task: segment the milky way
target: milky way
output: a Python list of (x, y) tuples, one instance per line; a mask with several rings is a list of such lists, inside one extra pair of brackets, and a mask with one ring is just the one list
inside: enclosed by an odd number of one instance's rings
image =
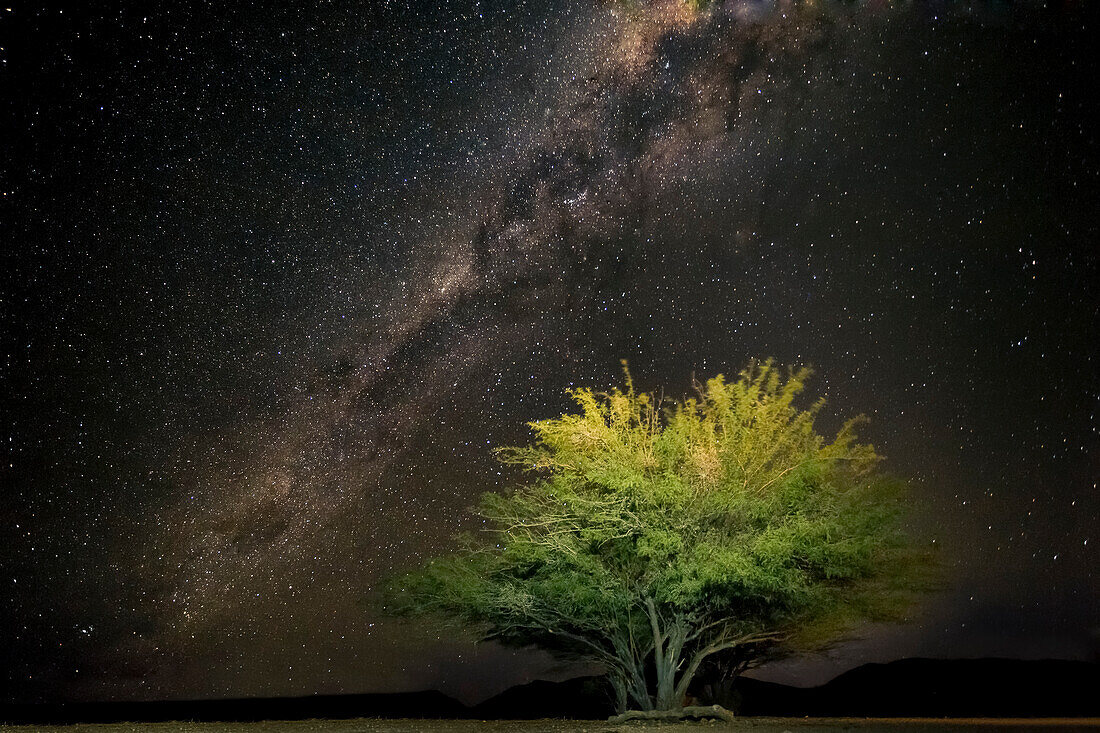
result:
[[(89, 93), (64, 83), (39, 107), (63, 119), (27, 161), (45, 173), (11, 195), (35, 202), (21, 227), (19, 337), (9, 349), (11, 393), (22, 405), (11, 423), (14, 533), (12, 696), (146, 697), (308, 693), (437, 687), (473, 699), (532, 675), (568, 675), (541, 654), (484, 650), (385, 620), (368, 600), (384, 576), (445, 549), (478, 495), (516, 478), (491, 461), (492, 447), (526, 440), (525, 421), (562, 412), (568, 385), (610, 386), (624, 357), (644, 386), (684, 393), (693, 374), (735, 373), (752, 356), (816, 365), (817, 386), (840, 416), (866, 412), (890, 470), (912, 479), (918, 510), (912, 530), (943, 556), (950, 587), (917, 610), (908, 629), (869, 629), (868, 640), (774, 673), (797, 682), (875, 657), (968, 654), (1085, 657), (1096, 652), (1096, 369), (1096, 225), (1088, 214), (1099, 176), (1078, 17), (1024, 10), (857, 7), (734, 1), (699, 11), (678, 3), (629, 6), (583, 2), (559, 7), (462, 4), (433, 19), (399, 6), (327, 9), (316, 16), (228, 14), (207, 31), (196, 16), (150, 18), (127, 10), (63, 22), (40, 13), (35, 26), (87, 69), (45, 79), (107, 78)], [(54, 191), (61, 171), (53, 150), (75, 151), (74, 176), (93, 183)], [(81, 32), (116, 50), (106, 62), (81, 59)]]
[[(316, 582), (317, 565), (333, 567), (332, 527), (361, 522), (374, 529), (394, 508), (376, 494), (405, 497), (405, 486), (384, 486), (387, 474), (425, 441), (435, 441), (433, 421), (461, 409), (444, 404), (458, 391), (483, 387), (485, 373), (541, 336), (559, 357), (538, 380), (547, 383), (589, 346), (565, 321), (591, 313), (618, 288), (636, 289), (630, 269), (645, 270), (649, 257), (660, 263), (668, 251), (652, 236), (669, 206), (661, 202), (667, 191), (721, 160), (749, 190), (757, 190), (760, 165), (752, 159), (751, 146), (765, 144), (768, 116), (756, 114), (764, 88), (794, 82), (782, 76), (821, 32), (814, 18), (753, 24), (715, 16), (704, 18), (681, 6), (636, 15), (618, 13), (585, 21), (602, 31), (584, 57), (567, 59), (572, 71), (543, 112), (521, 120), (515, 135), (523, 140), (511, 159), (493, 165), (469, 182), (441, 191), (442, 224), (415, 233), (407, 275), (396, 294), (383, 301), (380, 316), (345, 337), (343, 370), (324, 386), (311, 384), (278, 421), (243, 431), (270, 437), (257, 445), (246, 441), (247, 456), (239, 464), (225, 457), (224, 443), (217, 443), (218, 459), (195, 477), (196, 492), (156, 522), (169, 533), (168, 568), (153, 567), (172, 581), (168, 612), (172, 631), (189, 634), (221, 613), (260, 624), (253, 598), (278, 595)], [(372, 557), (381, 529), (360, 545), (363, 580), (387, 566)], [(345, 540), (335, 541), (336, 553), (346, 554)], [(449, 488), (466, 502), (468, 492)], [(406, 481), (424, 480), (413, 471)]]

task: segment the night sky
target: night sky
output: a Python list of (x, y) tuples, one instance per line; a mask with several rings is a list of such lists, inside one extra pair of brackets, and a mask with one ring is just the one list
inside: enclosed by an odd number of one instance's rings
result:
[(457, 634), (384, 619), (370, 602), (382, 578), (447, 549), (478, 495), (518, 478), (492, 461), (491, 448), (528, 440), (527, 422), (567, 410), (566, 386), (612, 387), (625, 357), (640, 387), (686, 395), (693, 375), (735, 374), (754, 356), (814, 366), (827, 430), (861, 411), (889, 471), (912, 480), (914, 535), (940, 558), (946, 580), (903, 627), (873, 627), (828, 653), (758, 670), (766, 678), (813, 685), (859, 663), (911, 656), (1100, 657), (1100, 345), (1100, 165), (1094, 11), (1085, 3), (946, 2), (842, 4), (731, 0), (699, 13), (675, 2), (624, 4), (586, 0), (319, 2), (294, 11), (241, 3), (92, 3), (44, 9), (17, 2), (0, 9), (2, 329), (0, 515), (0, 681), (4, 701), (185, 698), (437, 689), (471, 701), (539, 676), (558, 679), (579, 672), (536, 652), (472, 646)]

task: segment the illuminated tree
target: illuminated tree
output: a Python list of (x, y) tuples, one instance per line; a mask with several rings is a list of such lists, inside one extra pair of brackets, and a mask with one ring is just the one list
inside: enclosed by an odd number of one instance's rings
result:
[(652, 394), (636, 392), (624, 362), (625, 391), (571, 390), (578, 412), (530, 423), (536, 438), (530, 446), (499, 449), (499, 460), (529, 468), (533, 481), (506, 494), (485, 493), (478, 509), (487, 530), (465, 540), (462, 549), (397, 580), (391, 588), (392, 610), (408, 615), (434, 615), (477, 630), (481, 639), (517, 646), (537, 645), (561, 657), (600, 662), (613, 685), (618, 710), (678, 711), (700, 666), (709, 660), (736, 659), (734, 674), (778, 649), (796, 649), (833, 639), (854, 620), (887, 616), (902, 608), (911, 562), (898, 523), (902, 484), (877, 475), (878, 454), (855, 436), (860, 417), (846, 423), (831, 441), (816, 433), (814, 422), (823, 400), (803, 410), (794, 404), (811, 372), (807, 369), (782, 371), (770, 361), (749, 366), (734, 382), (718, 376), (697, 387), (698, 397), (663, 404)]

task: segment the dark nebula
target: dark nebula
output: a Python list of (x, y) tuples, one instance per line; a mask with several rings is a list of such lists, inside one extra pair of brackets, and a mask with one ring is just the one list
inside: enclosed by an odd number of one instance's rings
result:
[(106, 2), (83, 8), (0, 8), (8, 129), (3, 161), (3, 397), (8, 456), (1, 470), (0, 655), (7, 701), (184, 698), (437, 689), (473, 701), (537, 676), (560, 678), (579, 672), (536, 652), (501, 650), (380, 618), (368, 601), (382, 577), (445, 550), (478, 495), (518, 478), (492, 461), (491, 448), (527, 440), (526, 421), (561, 413), (568, 385), (612, 386), (625, 357), (641, 386), (686, 394), (692, 375), (734, 374), (753, 356), (814, 365), (817, 389), (829, 399), (827, 426), (862, 411), (872, 417), (868, 433), (895, 473), (910, 478), (918, 509), (912, 530), (941, 556), (949, 581), (904, 627), (872, 628), (826, 655), (759, 669), (768, 678), (812, 685), (858, 663), (919, 655), (1094, 659), (1100, 654), (1098, 375), (1097, 58), (1087, 53), (1096, 15), (1087, 6), (996, 3), (804, 3), (740, 0), (710, 4), (460, 0), (431, 10), (409, 3), (325, 3), (300, 11), (185, 5), (169, 10)]

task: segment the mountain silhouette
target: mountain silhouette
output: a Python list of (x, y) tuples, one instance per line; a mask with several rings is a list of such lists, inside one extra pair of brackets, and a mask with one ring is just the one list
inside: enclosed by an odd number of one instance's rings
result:
[(127, 721), (150, 722), (181, 720), (204, 722), (252, 722), (266, 720), (299, 720), (315, 718), (342, 719), (364, 717), (399, 718), (459, 718), (468, 716), (468, 707), (440, 692), (432, 691), (346, 695), (323, 695), (299, 697), (227, 699), (180, 701), (89, 702), (45, 704), (19, 704), (0, 706), (0, 724), (31, 724), (102, 723)]
[[(699, 703), (718, 703), (742, 715), (790, 716), (925, 717), (1064, 717), (1100, 716), (1100, 663), (1059, 660), (970, 659), (951, 660), (914, 658), (885, 663), (864, 664), (818, 687), (800, 688), (742, 676), (732, 687), (710, 697), (700, 692)], [(187, 720), (196, 721), (245, 721), (367, 717), (408, 718), (538, 719), (543, 718), (602, 719), (613, 713), (610, 686), (604, 677), (588, 676), (557, 682), (539, 680), (513, 687), (470, 708), (438, 691), (349, 695), (185, 701), (106, 702), (0, 705), (0, 724)]]

